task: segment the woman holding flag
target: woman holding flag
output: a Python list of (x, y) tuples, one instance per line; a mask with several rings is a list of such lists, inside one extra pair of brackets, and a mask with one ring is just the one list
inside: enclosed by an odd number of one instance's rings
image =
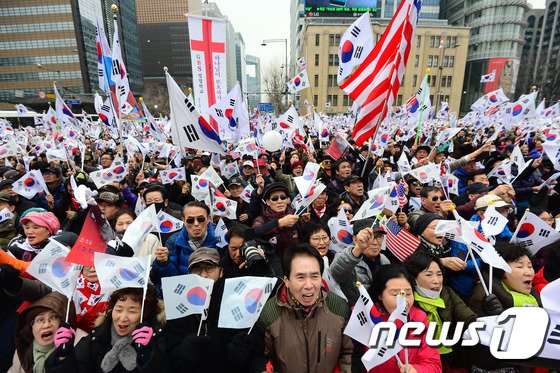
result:
[[(456, 322), (464, 322), (461, 335), (471, 322), (475, 321), (477, 316), (450, 287), (443, 285), (444, 281), (443, 275), (444, 269), (440, 259), (435, 255), (427, 251), (417, 250), (404, 261), (404, 266), (414, 278), (414, 297), (415, 305), (426, 313), (429, 321), (438, 323), (435, 338), (439, 338), (443, 322), (452, 322), (453, 328), (447, 332), (447, 338), (451, 338), (456, 332)], [(454, 367), (462, 366), (457, 359), (464, 354), (456, 353), (455, 348), (448, 347), (440, 345), (438, 349), (446, 371), (454, 371)], [(498, 300), (494, 297), (486, 300), (489, 306), (494, 302)]]
[[(390, 315), (397, 309), (397, 295), (404, 294), (406, 302), (406, 320), (395, 320), (397, 324), (409, 321), (421, 322), (425, 324), (427, 331), (428, 321), (425, 313), (414, 305), (413, 285), (414, 280), (411, 276), (400, 264), (389, 264), (380, 266), (373, 276), (373, 281), (368, 291), (377, 308), (379, 316), (375, 323), (389, 320)], [(442, 372), (441, 360), (437, 349), (426, 344), (426, 337), (425, 332), (420, 335), (407, 335), (407, 340), (418, 339), (422, 340), (419, 347), (400, 348), (400, 352), (390, 348), (385, 353), (393, 355), (368, 371), (372, 373), (435, 373)], [(359, 363), (359, 367), (354, 366), (353, 371), (364, 371), (363, 363), (354, 362), (355, 365)]]
[[(73, 348), (75, 331), (69, 324), (62, 324), (54, 337), (56, 348), (49, 356), (45, 363), (45, 372), (77, 372), (81, 373), (92, 372), (108, 373), (127, 372), (166, 372), (168, 364), (164, 334), (158, 317), (163, 314), (153, 286), (148, 285), (144, 301), (142, 288), (126, 288), (117, 290), (112, 293), (107, 303), (107, 309), (97, 320), (98, 325), (90, 334), (85, 337)], [(141, 322), (142, 305), (144, 322)]]

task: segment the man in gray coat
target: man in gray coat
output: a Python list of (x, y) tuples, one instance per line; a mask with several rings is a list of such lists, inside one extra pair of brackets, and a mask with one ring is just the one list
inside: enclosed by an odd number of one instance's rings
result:
[(339, 283), (344, 294), (348, 300), (348, 304), (355, 304), (359, 296), (359, 292), (355, 282), (358, 281), (368, 289), (372, 282), (373, 273), (381, 265), (390, 263), (388, 259), (384, 255), (380, 253), (385, 233), (373, 219), (364, 219), (356, 222), (353, 226), (354, 235), (353, 238), (353, 244), (336, 254), (330, 267), (332, 277)]

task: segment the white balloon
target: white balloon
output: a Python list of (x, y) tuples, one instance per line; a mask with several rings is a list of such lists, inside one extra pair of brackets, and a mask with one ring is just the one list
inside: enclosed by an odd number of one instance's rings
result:
[(264, 147), (267, 151), (272, 152), (278, 151), (281, 148), (283, 141), (282, 135), (278, 132), (273, 130), (273, 131), (266, 132), (263, 136), (262, 141)]

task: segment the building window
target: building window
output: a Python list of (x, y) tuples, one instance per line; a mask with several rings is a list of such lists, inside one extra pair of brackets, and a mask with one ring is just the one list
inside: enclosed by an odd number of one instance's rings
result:
[(328, 77), (328, 81), (327, 85), (328, 87), (332, 87), (333, 85), (333, 75), (330, 75), (329, 73)]
[(417, 67), (419, 66), (419, 55), (415, 55), (415, 61), (414, 66)]
[(334, 47), (332, 46), (336, 46), (338, 47), (340, 43), (340, 34), (329, 34), (329, 46)]
[(433, 61), (433, 57), (434, 56), (430, 55), (428, 57), (427, 67), (432, 67)]
[(404, 74), (400, 82), (400, 85), (401, 87), (404, 86), (405, 76)]
[(430, 47), (433, 48), (435, 44), (435, 36), (430, 36)]
[(421, 45), (421, 36), (419, 35), (417, 36), (417, 40), (416, 47), (418, 47), (418, 49)]
[(435, 39), (435, 47), (440, 47), (441, 43), (441, 36), (436, 36)]
[(449, 56), (444, 56), (443, 63), (443, 67), (448, 67), (449, 65)]
[(447, 87), (451, 87), (452, 81), (452, 76), (448, 76), (447, 83)]
[(430, 102), (433, 103), (434, 101), (434, 96), (432, 95), (430, 95)]
[(417, 85), (417, 75), (413, 75), (413, 87), (416, 87)]
[(447, 102), (449, 102), (449, 95), (445, 95), (444, 97), (444, 101)]
[(452, 67), (450, 68), (454, 67), (454, 56), (449, 56), (449, 67)]
[(319, 75), (315, 75), (314, 78), (314, 87), (318, 87), (319, 85)]
[(315, 66), (319, 66), (319, 54), (315, 54)]
[(447, 76), (443, 75), (441, 78), (441, 82), (443, 88), (444, 86), (445, 88), (447, 80)]
[(397, 101), (396, 104), (397, 106), (401, 106), (402, 104), (402, 102), (403, 96), (399, 94), (397, 97)]
[(315, 34), (315, 46), (319, 46), (320, 44), (320, 34)]
[(327, 102), (329, 102), (331, 103), (331, 107), (335, 107), (338, 106), (338, 95), (327, 95)]
[(338, 54), (329, 54), (329, 66), (338, 66), (339, 64), (339, 59)]
[(313, 100), (313, 104), (316, 108), (318, 105), (318, 95), (314, 95)]
[(434, 75), (432, 75), (430, 80), (431, 86), (431, 87), (435, 87), (436, 83), (436, 76)]
[(433, 58), (433, 67), (437, 67), (439, 62), (439, 57), (438, 55), (434, 55)]
[(343, 95), (343, 106), (348, 107), (346, 106), (350, 106), (352, 105), (352, 101), (348, 95)]

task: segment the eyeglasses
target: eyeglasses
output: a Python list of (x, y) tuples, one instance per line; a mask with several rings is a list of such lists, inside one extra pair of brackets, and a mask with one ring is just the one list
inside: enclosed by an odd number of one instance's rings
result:
[(185, 219), (186, 223), (190, 225), (194, 224), (195, 223), (195, 219), (198, 223), (203, 223), (205, 222), (207, 218), (203, 216), (197, 216), (196, 218), (194, 217), (189, 217)]
[(283, 201), (287, 199), (289, 197), (285, 195), (276, 196), (278, 195), (271, 197), (270, 196), (270, 200), (275, 201), (273, 202), (277, 202), (279, 199)]
[(48, 317), (40, 316), (35, 318), (31, 323), (32, 326), (37, 325), (44, 325), (47, 321), (51, 324), (53, 324), (55, 322), (60, 322), (60, 320), (61, 320), (59, 316), (55, 314), (52, 314), (52, 315), (47, 318)]
[(373, 241), (375, 241), (379, 242), (379, 243), (383, 241), (384, 235), (382, 234), (376, 234), (375, 236), (374, 234)]
[(416, 187), (421, 185), (419, 182), (415, 181), (413, 182), (411, 182), (410, 185)]
[(431, 201), (434, 202), (439, 201), (437, 200), (444, 201), (445, 199), (445, 197), (441, 196), (435, 196), (431, 198)]
[(352, 214), (353, 210), (352, 212), (352, 209), (348, 209), (344, 208), (345, 213), (348, 214)]
[(205, 264), (207, 265), (196, 266), (191, 269), (190, 268), (190, 273), (193, 274), (200, 275), (203, 271), (207, 274), (212, 274), (218, 267), (217, 265), (211, 264)]
[(327, 236), (323, 236), (321, 237), (310, 237), (310, 241), (317, 242), (322, 242), (326, 243), (329, 242), (329, 237)]

